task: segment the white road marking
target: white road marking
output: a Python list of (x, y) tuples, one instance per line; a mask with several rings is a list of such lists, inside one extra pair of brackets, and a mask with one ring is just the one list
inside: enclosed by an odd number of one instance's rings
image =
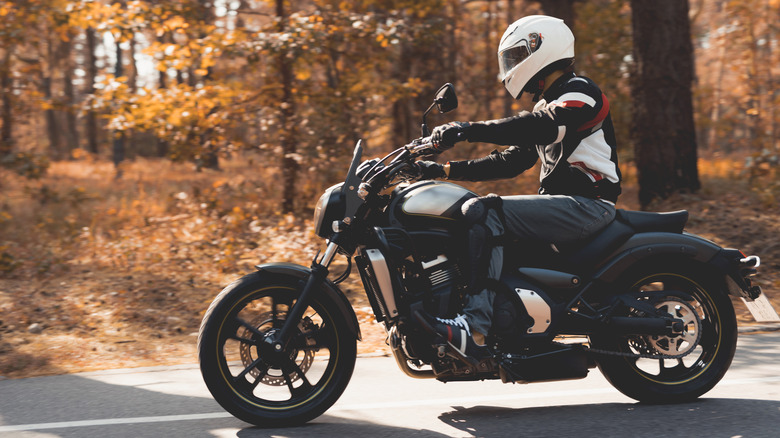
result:
[(225, 412), (223, 413), (211, 413), (161, 416), (147, 417), (138, 417), (107, 419), (86, 420), (62, 422), (18, 425), (0, 426), (0, 433), (5, 432), (37, 430), (67, 428), (109, 425), (133, 424), (192, 420), (213, 419), (218, 418), (231, 417), (231, 414)]
[[(326, 412), (370, 410), (368, 409), (386, 409), (410, 407), (445, 405), (466, 405), (474, 403), (562, 397), (578, 397), (617, 392), (612, 387), (578, 390), (567, 390), (501, 395), (448, 398), (371, 403), (365, 403), (349, 405), (336, 405)], [(7, 432), (54, 429), (97, 426), (165, 422), (227, 418), (233, 417), (226, 412), (142, 417), (85, 420), (31, 424), (0, 426), (0, 433)], [(745, 378), (722, 381), (715, 387), (774, 382), (780, 382), (780, 375), (769, 377)]]

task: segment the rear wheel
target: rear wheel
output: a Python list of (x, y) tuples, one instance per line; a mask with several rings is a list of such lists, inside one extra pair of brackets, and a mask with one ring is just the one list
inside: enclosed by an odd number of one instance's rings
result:
[(297, 278), (276, 276), (271, 280), (258, 272), (242, 278), (229, 286), (213, 301), (202, 322), (198, 343), (200, 366), (205, 383), (217, 402), (237, 418), (253, 424), (266, 427), (299, 424), (317, 417), (334, 404), (344, 390), (352, 374), (356, 357), (356, 341), (336, 305), (324, 294), (315, 294), (293, 334), (292, 339), (283, 351), (274, 351), (271, 344), (263, 341), (281, 329), (301, 290), (301, 284)]
[[(597, 360), (600, 369), (611, 384), (627, 396), (643, 402), (664, 403), (688, 401), (696, 398), (713, 388), (729, 368), (736, 349), (737, 327), (733, 306), (723, 286), (716, 281), (716, 277), (699, 266), (689, 264), (668, 262), (656, 264), (628, 275), (619, 283), (632, 292), (649, 292), (668, 291), (669, 295), (663, 296), (655, 301), (655, 307), (683, 320), (685, 328), (683, 334), (674, 336), (599, 336), (592, 339), (594, 348), (616, 352), (623, 355), (601, 355)], [(693, 300), (681, 299), (687, 293)]]

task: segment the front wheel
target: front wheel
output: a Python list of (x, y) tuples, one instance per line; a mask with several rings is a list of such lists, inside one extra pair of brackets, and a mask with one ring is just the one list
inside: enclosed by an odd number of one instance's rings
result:
[(338, 308), (325, 294), (314, 294), (284, 351), (275, 351), (264, 339), (281, 329), (302, 289), (299, 279), (286, 276), (267, 276), (257, 272), (244, 277), (225, 288), (212, 303), (202, 321), (198, 341), (198, 351), (201, 370), (205, 383), (217, 402), (226, 410), (241, 420), (263, 427), (276, 427), (303, 423), (317, 417), (334, 404), (343, 392), (352, 375), (356, 358), (356, 342)]
[[(655, 307), (683, 320), (685, 327), (684, 333), (676, 336), (601, 336), (592, 339), (594, 349), (613, 351), (613, 355), (599, 356), (597, 360), (599, 368), (610, 383), (624, 394), (641, 402), (656, 403), (666, 403), (690, 401), (712, 389), (729, 368), (736, 349), (737, 325), (733, 306), (721, 282), (715, 281), (717, 277), (699, 265), (663, 262), (648, 265), (624, 277), (620, 284), (631, 292), (648, 292), (669, 291), (668, 297), (657, 300)], [(681, 300), (679, 292), (689, 295), (693, 300)]]

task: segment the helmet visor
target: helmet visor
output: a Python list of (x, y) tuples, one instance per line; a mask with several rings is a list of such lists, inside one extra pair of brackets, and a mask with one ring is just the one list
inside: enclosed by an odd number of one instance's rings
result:
[(507, 49), (499, 53), (499, 64), (500, 70), (499, 74), (502, 81), (505, 79), (507, 73), (530, 56), (532, 53), (526, 40), (521, 40), (516, 46)]

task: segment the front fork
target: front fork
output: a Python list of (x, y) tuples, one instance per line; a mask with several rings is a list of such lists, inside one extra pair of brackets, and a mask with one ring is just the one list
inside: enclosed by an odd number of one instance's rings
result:
[(338, 245), (331, 240), (322, 256), (318, 262), (316, 255), (312, 263), (311, 268), (311, 272), (299, 297), (290, 311), (281, 330), (265, 337), (264, 342), (270, 345), (276, 353), (285, 351), (300, 320), (308, 306), (311, 295), (326, 279), (329, 272), (328, 268), (338, 251)]

